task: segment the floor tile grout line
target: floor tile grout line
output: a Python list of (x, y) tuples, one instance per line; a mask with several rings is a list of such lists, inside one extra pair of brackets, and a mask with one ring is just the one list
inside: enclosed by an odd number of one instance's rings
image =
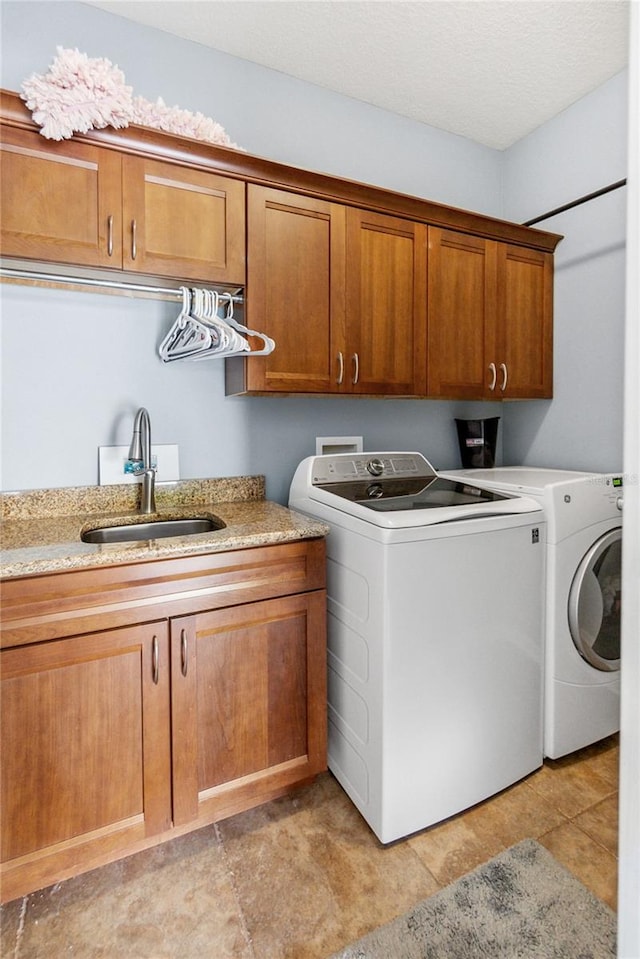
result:
[(217, 822), (213, 824), (215, 834), (222, 853), (223, 862), (230, 880), (239, 915), (240, 924), (243, 936), (251, 954), (252, 959), (256, 959), (256, 956), (253, 944), (253, 940), (246, 920), (234, 871), (230, 863), (221, 831)]
[(614, 853), (596, 837), (583, 828), (576, 820), (572, 820), (572, 824), (585, 836), (592, 842), (593, 842), (601, 849), (613, 858), (617, 863), (618, 859), (618, 855)]
[(412, 845), (410, 841), (406, 841), (406, 846), (411, 852), (422, 868), (435, 883), (438, 888), (428, 896), (423, 898), (429, 898), (446, 888), (447, 883), (443, 884), (439, 878), (432, 872)]
[(536, 796), (544, 801), (545, 805), (547, 805), (555, 812), (562, 816), (568, 822), (573, 822), (585, 813), (595, 808), (602, 803), (610, 799), (618, 793), (617, 787), (609, 793), (598, 798), (584, 807), (577, 810), (571, 814), (566, 812), (558, 805), (554, 802), (546, 797), (533, 786), (530, 783), (526, 782), (523, 784), (533, 791)]

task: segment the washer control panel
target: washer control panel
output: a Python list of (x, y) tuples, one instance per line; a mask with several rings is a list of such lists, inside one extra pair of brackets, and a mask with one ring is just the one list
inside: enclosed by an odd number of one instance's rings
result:
[(369, 479), (373, 477), (382, 479), (429, 478), (436, 476), (436, 471), (420, 453), (365, 453), (356, 455), (348, 453), (314, 457), (312, 468), (312, 484), (319, 485)]

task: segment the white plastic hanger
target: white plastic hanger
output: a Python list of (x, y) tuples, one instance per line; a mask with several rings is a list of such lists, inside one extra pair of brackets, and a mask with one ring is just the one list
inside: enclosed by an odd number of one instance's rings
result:
[(274, 340), (265, 334), (251, 329), (240, 323), (234, 317), (233, 297), (227, 293), (222, 295), (227, 297), (228, 301), (225, 319), (228, 324), (245, 336), (252, 336), (261, 339), (265, 346), (260, 350), (255, 350), (250, 348), (251, 355), (267, 355), (274, 351), (276, 345)]
[(189, 357), (209, 348), (212, 344), (213, 338), (211, 330), (201, 322), (196, 313), (193, 294), (197, 291), (190, 291), (187, 287), (182, 287), (182, 310), (160, 345), (158, 354), (165, 363)]
[[(215, 290), (181, 287), (182, 299), (182, 310), (159, 347), (159, 354), (164, 363), (183, 359), (198, 360), (239, 355), (267, 355), (275, 349), (275, 341), (265, 334), (249, 329), (234, 318), (233, 296), (229, 293), (220, 294)], [(264, 345), (262, 349), (252, 350), (248, 337), (258, 337)], [(225, 316), (219, 315), (222, 307)]]

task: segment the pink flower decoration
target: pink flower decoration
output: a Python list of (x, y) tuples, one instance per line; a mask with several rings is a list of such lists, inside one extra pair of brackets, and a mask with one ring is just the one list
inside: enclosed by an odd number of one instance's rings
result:
[(74, 132), (85, 132), (106, 127), (125, 128), (132, 122), (167, 132), (237, 149), (242, 149), (232, 142), (220, 124), (198, 112), (194, 113), (175, 107), (167, 107), (161, 97), (154, 103), (142, 97), (133, 98), (131, 87), (126, 86), (123, 72), (105, 58), (90, 58), (79, 51), (57, 47), (58, 55), (51, 65), (49, 73), (43, 76), (34, 74), (22, 83), (24, 99), (44, 137), (56, 140), (70, 138)]
[(236, 144), (232, 142), (222, 126), (218, 123), (199, 112), (195, 113), (175, 107), (167, 107), (161, 97), (154, 103), (142, 97), (136, 97), (133, 102), (133, 113), (132, 122), (145, 126), (219, 145), (240, 149)]
[(103, 128), (109, 125), (118, 128), (127, 127), (132, 115), (132, 89), (124, 84), (124, 74), (107, 59), (90, 58), (76, 50), (57, 47), (58, 56), (51, 65), (49, 73), (43, 76), (34, 74), (22, 84), (24, 92), (23, 98), (32, 112), (34, 120), (41, 126), (41, 134), (48, 138), (58, 140), (71, 137), (74, 133)]

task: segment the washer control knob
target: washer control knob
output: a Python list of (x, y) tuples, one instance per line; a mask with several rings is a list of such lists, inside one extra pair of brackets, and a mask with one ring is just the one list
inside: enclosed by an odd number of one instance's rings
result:
[(624, 497), (620, 496), (616, 498), (616, 506), (619, 511), (622, 511), (623, 507), (623, 498)]
[(370, 474), (374, 476), (381, 476), (384, 470), (384, 464), (380, 459), (376, 458), (367, 462), (366, 468)]
[(378, 483), (372, 483), (367, 489), (367, 496), (370, 498), (381, 498), (384, 493), (383, 486)]

